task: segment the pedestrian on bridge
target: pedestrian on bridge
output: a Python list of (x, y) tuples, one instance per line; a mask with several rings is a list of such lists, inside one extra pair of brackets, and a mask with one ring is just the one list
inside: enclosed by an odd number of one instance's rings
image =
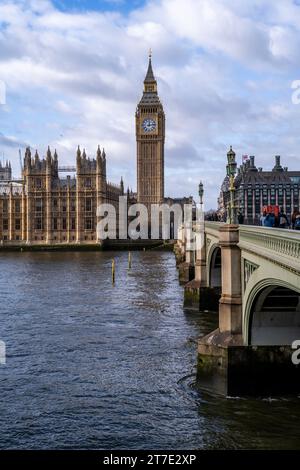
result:
[(240, 211), (239, 210), (238, 217), (238, 222), (239, 224), (243, 224), (244, 222), (244, 216), (242, 212)]
[(264, 226), (264, 222), (267, 214), (266, 210), (265, 212), (264, 210), (260, 218), (260, 226)]
[(294, 228), (296, 230), (300, 230), (300, 214), (298, 214), (295, 219)]
[(279, 228), (288, 228), (289, 226), (289, 222), (286, 214), (281, 210), (278, 216), (279, 220)]
[(264, 221), (264, 226), (267, 227), (274, 227), (275, 225), (275, 217), (274, 213), (268, 213), (265, 218)]
[(296, 218), (299, 214), (300, 216), (300, 213), (298, 209), (298, 208), (295, 207), (292, 215), (291, 220), (292, 227), (294, 230), (295, 226)]

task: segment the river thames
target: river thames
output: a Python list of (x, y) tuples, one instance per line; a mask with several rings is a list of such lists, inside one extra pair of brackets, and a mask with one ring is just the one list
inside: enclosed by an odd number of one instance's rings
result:
[[(196, 313), (183, 310), (183, 290), (179, 285), (174, 255), (168, 252), (148, 251), (132, 253), (132, 268), (128, 271), (128, 256), (127, 252), (29, 253), (0, 253), (0, 282), (1, 288), (0, 339), (6, 343), (6, 365), (0, 365), (1, 396), (0, 407), (0, 448), (7, 449), (168, 449), (300, 448), (300, 398), (258, 399), (221, 398), (204, 393), (195, 384), (196, 342), (198, 337), (214, 329), (217, 322), (217, 313)], [(116, 281), (113, 287), (111, 280), (111, 261), (114, 256), (116, 265)]]

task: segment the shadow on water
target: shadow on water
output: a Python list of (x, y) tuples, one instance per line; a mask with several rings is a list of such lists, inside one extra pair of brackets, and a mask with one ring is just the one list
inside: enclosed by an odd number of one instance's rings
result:
[(218, 327), (218, 312), (213, 312), (209, 311), (199, 312), (194, 309), (188, 309), (184, 308), (184, 314), (187, 322), (194, 326), (194, 327), (198, 333), (198, 337), (207, 335), (209, 333), (214, 330)]

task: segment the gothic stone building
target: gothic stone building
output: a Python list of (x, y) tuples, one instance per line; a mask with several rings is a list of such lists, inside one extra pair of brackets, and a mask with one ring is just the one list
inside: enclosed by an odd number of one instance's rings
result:
[[(282, 167), (280, 161), (280, 156), (275, 156), (275, 165), (271, 171), (265, 171), (261, 168), (257, 168), (255, 164), (255, 157), (251, 156), (248, 160), (243, 163), (238, 169), (237, 175), (235, 179), (235, 206), (244, 216), (244, 223), (257, 225), (259, 221), (263, 206), (273, 205), (277, 205), (285, 212), (290, 222), (293, 210), (299, 210), (300, 194), (300, 171), (289, 171), (287, 167)], [(229, 179), (227, 176), (223, 182), (218, 202), (220, 216), (226, 212), (230, 200), (229, 187)]]
[(85, 151), (81, 152), (78, 146), (76, 164), (76, 177), (60, 178), (57, 152), (52, 155), (49, 147), (45, 158), (40, 159), (38, 153), (32, 158), (30, 148), (26, 149), (22, 179), (21, 183), (10, 181), (12, 174), (8, 174), (8, 181), (2, 182), (0, 186), (0, 239), (3, 245), (16, 244), (62, 244), (77, 243), (92, 244), (97, 242), (96, 226), (97, 222), (96, 209), (99, 204), (105, 202), (112, 203), (117, 209), (119, 196), (124, 194), (123, 182), (118, 186), (108, 182), (106, 176), (106, 154), (98, 148), (95, 160), (87, 158)]

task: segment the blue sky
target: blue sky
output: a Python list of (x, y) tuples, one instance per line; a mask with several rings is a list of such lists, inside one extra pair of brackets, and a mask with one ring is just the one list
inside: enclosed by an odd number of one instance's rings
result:
[(57, 8), (63, 11), (82, 11), (80, 12), (89, 11), (116, 11), (121, 12), (125, 14), (147, 3), (143, 0), (55, 0), (53, 3)]
[(153, 65), (158, 84), (159, 94), (166, 111), (166, 139), (165, 162), (166, 196), (196, 195), (199, 179), (205, 182), (206, 208), (214, 207), (225, 171), (227, 149), (233, 144), (239, 162), (243, 154), (256, 156), (257, 165), (271, 170), (275, 155), (280, 154), (284, 166), (300, 170), (300, 106), (292, 102), (292, 82), (300, 79), (300, 3), (292, 0), (253, 0), (249, 2), (238, 0), (149, 0), (145, 1), (107, 0), (0, 0), (0, 79), (6, 86), (6, 105), (0, 105), (0, 156), (11, 159), (15, 175), (19, 173), (18, 149), (29, 145), (43, 156), (48, 145), (57, 149), (61, 163), (74, 164), (77, 145), (85, 146), (88, 156), (95, 156), (98, 144), (106, 148), (109, 179), (117, 183), (122, 175), (126, 185), (136, 189), (136, 154), (134, 117), (136, 106), (141, 96), (149, 47), (153, 49)]

